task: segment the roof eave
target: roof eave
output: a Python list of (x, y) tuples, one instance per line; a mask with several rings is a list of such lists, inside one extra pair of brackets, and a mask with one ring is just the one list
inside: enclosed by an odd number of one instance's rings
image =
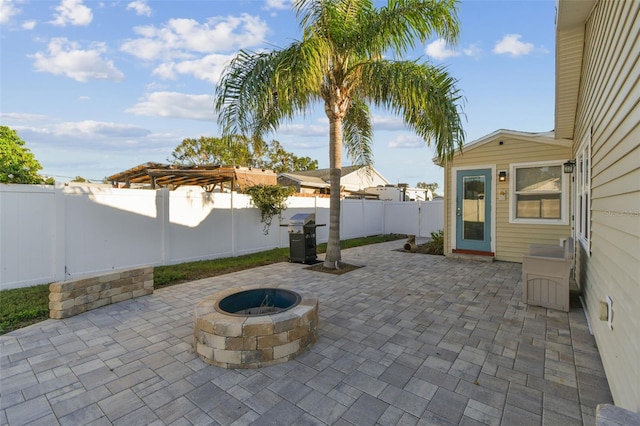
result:
[[(564, 138), (559, 138), (555, 136), (553, 131), (549, 132), (537, 132), (539, 133), (517, 131), (505, 129), (500, 129), (464, 145), (462, 151), (463, 153), (480, 147), (497, 139), (504, 138), (508, 138), (514, 140), (518, 140), (560, 146), (565, 146), (569, 147), (572, 145), (572, 141)], [(434, 157), (432, 161), (437, 165), (443, 167), (445, 163)], [(454, 155), (454, 158), (458, 157), (461, 153), (457, 151)]]
[(556, 19), (556, 68), (555, 73), (556, 77), (555, 94), (555, 133), (557, 138), (574, 139), (574, 126), (577, 109), (581, 75), (585, 28), (585, 24), (592, 11), (597, 0), (558, 0), (556, 7), (557, 14)]

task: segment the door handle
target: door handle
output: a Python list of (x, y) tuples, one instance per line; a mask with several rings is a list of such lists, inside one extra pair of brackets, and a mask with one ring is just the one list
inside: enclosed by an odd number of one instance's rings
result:
[(457, 207), (456, 214), (457, 216), (461, 216), (461, 208), (459, 207)]

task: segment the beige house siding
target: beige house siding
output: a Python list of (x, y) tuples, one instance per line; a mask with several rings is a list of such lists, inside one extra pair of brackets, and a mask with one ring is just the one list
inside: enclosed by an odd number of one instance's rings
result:
[[(591, 136), (591, 219), (590, 248), (578, 243), (576, 274), (583, 291), (589, 317), (603, 362), (615, 403), (633, 411), (640, 411), (640, 141), (640, 5), (639, 1), (599, 1), (586, 25), (582, 78), (575, 122), (574, 146), (577, 150), (581, 141)], [(607, 323), (598, 319), (599, 302), (608, 296), (613, 299), (613, 314), (612, 331), (608, 327)]]
[[(446, 231), (445, 254), (452, 254), (453, 245), (455, 244), (454, 217), (456, 206), (456, 195), (454, 191), (452, 169), (465, 168), (473, 169), (478, 165), (495, 165), (496, 175), (498, 170), (508, 170), (507, 182), (503, 183), (497, 182), (497, 176), (492, 176), (496, 189), (492, 197), (495, 208), (495, 216), (493, 220), (495, 235), (494, 251), (496, 260), (515, 262), (522, 262), (522, 255), (528, 252), (530, 244), (560, 244), (560, 239), (570, 236), (570, 225), (557, 225), (510, 223), (509, 203), (512, 197), (508, 183), (511, 178), (511, 165), (516, 164), (557, 160), (564, 162), (570, 158), (571, 148), (567, 144), (557, 143), (543, 143), (498, 133), (495, 137), (480, 145), (471, 148), (456, 156), (452, 162), (445, 166), (445, 227)], [(506, 193), (506, 200), (499, 200), (499, 195), (502, 190)]]
[[(584, 30), (580, 27), (562, 31), (558, 31), (558, 37), (567, 48), (560, 51), (556, 60), (556, 127), (555, 129), (556, 137), (563, 138), (571, 138), (573, 134), (575, 112), (579, 91), (579, 78), (582, 61), (582, 49), (584, 42)], [(560, 96), (558, 92), (561, 89), (564, 91)]]

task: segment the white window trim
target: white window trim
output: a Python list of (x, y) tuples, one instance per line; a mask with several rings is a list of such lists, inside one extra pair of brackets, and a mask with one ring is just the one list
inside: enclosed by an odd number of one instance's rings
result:
[(563, 163), (569, 160), (556, 160), (539, 162), (517, 163), (510, 164), (509, 195), (510, 193), (509, 212), (509, 222), (516, 224), (530, 224), (553, 225), (568, 225), (570, 216), (569, 207), (569, 174), (562, 172), (561, 183), (561, 219), (543, 219), (521, 218), (516, 218), (516, 204), (517, 198), (515, 189), (516, 173), (516, 168), (555, 166), (563, 167)]
[[(576, 163), (575, 168), (576, 169), (574, 187), (575, 187), (574, 210), (574, 218), (575, 222), (574, 226), (576, 238), (583, 246), (588, 254), (590, 254), (591, 212), (591, 205), (592, 201), (591, 184), (592, 172), (591, 161), (591, 132), (588, 132), (585, 136), (580, 144), (575, 156)], [(582, 155), (588, 159), (588, 167), (589, 171), (587, 175), (587, 179), (583, 181), (583, 173), (580, 166), (580, 158)], [(585, 193), (588, 197), (588, 201), (584, 207), (585, 216), (579, 218), (580, 212), (580, 195)], [(579, 226), (584, 222), (588, 222), (587, 232), (583, 233)]]

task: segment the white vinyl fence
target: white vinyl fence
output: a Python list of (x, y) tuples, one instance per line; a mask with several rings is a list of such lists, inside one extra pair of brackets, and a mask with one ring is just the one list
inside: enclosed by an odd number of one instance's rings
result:
[[(0, 289), (16, 288), (58, 281), (144, 265), (166, 265), (198, 260), (235, 256), (280, 247), (288, 247), (289, 241), (286, 224), (295, 213), (316, 213), (316, 224), (329, 224), (329, 199), (316, 197), (291, 197), (281, 220), (274, 218), (268, 234), (264, 235), (259, 210), (252, 206), (250, 196), (234, 193), (207, 193), (199, 190), (141, 190), (70, 186), (0, 185)], [(411, 234), (427, 237), (433, 232), (443, 228), (443, 201), (421, 202), (390, 202), (363, 200), (343, 200), (341, 210), (341, 239), (392, 233)], [(317, 227), (317, 242), (322, 243), (328, 240), (328, 226)]]

